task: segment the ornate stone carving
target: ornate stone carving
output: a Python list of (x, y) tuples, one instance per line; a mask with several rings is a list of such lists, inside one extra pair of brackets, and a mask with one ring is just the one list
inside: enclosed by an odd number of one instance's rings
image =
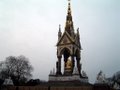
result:
[[(74, 32), (73, 20), (72, 19), (71, 9), (70, 2), (68, 4), (68, 10), (66, 18), (66, 21), (65, 30), (62, 34), (61, 29), (59, 25), (58, 40), (56, 47), (57, 45), (57, 57), (58, 59), (56, 63), (56, 74), (55, 76), (51, 76), (49, 77), (50, 79), (48, 80), (59, 81), (65, 81), (78, 80), (82, 80), (80, 81), (84, 80), (81, 78), (83, 78), (81, 72), (81, 66), (80, 61), (81, 53), (80, 53), (81, 51), (79, 31), (77, 29), (77, 33)], [(61, 73), (61, 61), (62, 59), (64, 64), (63, 66), (64, 70), (63, 69), (63, 73)], [(86, 79), (87, 81), (87, 78), (83, 79), (85, 80)], [(76, 62), (76, 67), (75, 65)]]

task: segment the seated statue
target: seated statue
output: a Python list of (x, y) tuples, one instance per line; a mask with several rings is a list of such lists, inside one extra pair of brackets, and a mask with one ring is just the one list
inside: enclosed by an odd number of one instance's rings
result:
[(70, 58), (69, 57), (66, 63), (66, 67), (64, 68), (68, 69), (72, 69), (72, 62)]

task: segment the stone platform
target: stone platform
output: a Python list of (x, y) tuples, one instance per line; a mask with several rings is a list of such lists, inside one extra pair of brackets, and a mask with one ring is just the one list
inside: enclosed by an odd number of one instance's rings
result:
[(73, 75), (69, 76), (61, 75), (60, 76), (54, 75), (49, 75), (49, 82), (69, 82), (73, 81), (71, 82), (76, 81), (82, 83), (88, 83), (88, 78), (80, 78), (80, 76), (78, 75)]

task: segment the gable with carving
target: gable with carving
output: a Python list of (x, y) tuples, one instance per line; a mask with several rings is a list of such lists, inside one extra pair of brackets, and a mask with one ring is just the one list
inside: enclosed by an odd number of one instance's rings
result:
[(57, 46), (61, 45), (70, 44), (74, 42), (74, 41), (71, 36), (68, 35), (67, 32), (65, 32), (58, 42), (57, 45)]

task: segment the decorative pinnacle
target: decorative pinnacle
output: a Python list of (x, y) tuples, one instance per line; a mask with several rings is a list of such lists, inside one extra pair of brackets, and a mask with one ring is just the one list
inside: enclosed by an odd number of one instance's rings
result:
[(61, 28), (61, 25), (59, 23), (59, 28)]
[(68, 14), (72, 15), (71, 14), (71, 6), (70, 3), (71, 5), (70, 1), (72, 0), (68, 0)]
[(68, 4), (70, 5), (71, 0), (68, 0)]
[(68, 0), (69, 3), (71, 0)]
[(61, 25), (59, 23), (59, 32), (61, 32)]
[(68, 0), (68, 8), (66, 20), (65, 30), (68, 31), (69, 31), (70, 34), (70, 29), (73, 29), (73, 24), (71, 12), (71, 8), (70, 1), (72, 0)]

